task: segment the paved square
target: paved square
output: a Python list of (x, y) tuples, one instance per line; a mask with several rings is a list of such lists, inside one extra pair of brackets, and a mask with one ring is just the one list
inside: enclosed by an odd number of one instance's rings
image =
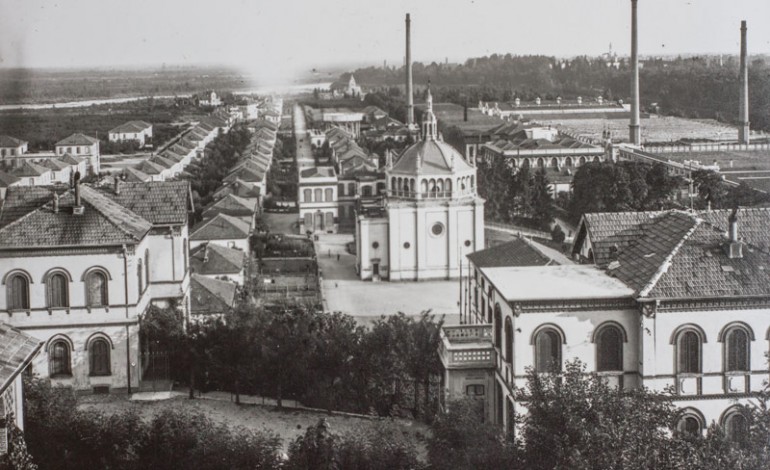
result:
[(353, 241), (353, 234), (323, 234), (315, 244), (320, 268), (323, 276), (322, 289), (324, 297), (324, 310), (329, 311), (338, 311), (354, 316), (359, 323), (368, 324), (382, 315), (390, 315), (400, 312), (410, 315), (418, 315), (424, 310), (432, 309), (432, 313), (445, 316), (446, 324), (459, 324), (459, 280), (415, 282), (365, 282), (358, 279), (355, 272), (355, 256), (347, 252), (346, 244)]

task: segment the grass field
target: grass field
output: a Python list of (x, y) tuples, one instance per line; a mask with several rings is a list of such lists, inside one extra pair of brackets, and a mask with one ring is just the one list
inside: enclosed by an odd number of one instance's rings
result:
[(201, 115), (197, 108), (176, 106), (171, 100), (158, 100), (150, 101), (145, 100), (130, 103), (96, 106), (83, 108), (14, 111), (0, 112), (0, 135), (9, 135), (29, 142), (29, 151), (51, 150), (56, 142), (76, 132), (82, 133), (105, 140), (110, 129), (131, 120), (144, 120), (158, 127), (160, 141), (165, 135), (179, 131), (164, 132), (164, 129), (170, 127), (170, 123), (184, 119)]
[[(233, 428), (242, 427), (257, 431), (266, 429), (277, 433), (281, 439), (285, 450), (293, 439), (305, 432), (308, 427), (317, 423), (319, 419), (326, 418), (332, 432), (338, 434), (343, 434), (372, 426), (376, 420), (365, 418), (342, 415), (330, 415), (326, 413), (307, 410), (280, 410), (275, 407), (249, 404), (238, 405), (226, 400), (226, 394), (219, 393), (217, 399), (203, 399), (189, 400), (184, 397), (178, 397), (167, 400), (155, 401), (130, 401), (127, 396), (118, 394), (102, 395), (89, 395), (79, 398), (79, 408), (110, 413), (133, 410), (147, 419), (166, 409), (184, 409), (202, 413), (217, 423), (225, 423)], [(402, 419), (393, 421), (410, 440), (416, 444), (420, 454), (424, 459), (425, 453), (423, 438), (429, 431), (426, 425)]]

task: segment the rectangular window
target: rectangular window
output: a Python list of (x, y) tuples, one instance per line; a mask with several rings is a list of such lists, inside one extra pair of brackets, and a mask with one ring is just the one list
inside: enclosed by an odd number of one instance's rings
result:
[(472, 397), (479, 397), (485, 395), (485, 389), (484, 385), (480, 384), (471, 384), (466, 387), (466, 395)]

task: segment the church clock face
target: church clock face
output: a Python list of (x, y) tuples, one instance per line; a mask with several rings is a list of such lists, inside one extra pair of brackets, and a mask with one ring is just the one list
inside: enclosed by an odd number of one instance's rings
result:
[(437, 222), (431, 226), (431, 234), (436, 237), (438, 237), (442, 235), (444, 231), (444, 226), (441, 222)]

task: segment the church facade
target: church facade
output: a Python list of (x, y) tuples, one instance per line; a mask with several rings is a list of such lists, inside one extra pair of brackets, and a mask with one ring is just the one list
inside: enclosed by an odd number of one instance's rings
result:
[(437, 121), (432, 109), (432, 98), (428, 90), (428, 108), (423, 117), (421, 133), (417, 142), (403, 151), (395, 161), (388, 158), (386, 171), (387, 197), (384, 207), (360, 211), (356, 221), (356, 241), (357, 271), (362, 280), (413, 281), (456, 278), (467, 269), (466, 255), (484, 247), (484, 200), (478, 196), (476, 185), (476, 168), (467, 162), (458, 151), (442, 140), (437, 131)]

